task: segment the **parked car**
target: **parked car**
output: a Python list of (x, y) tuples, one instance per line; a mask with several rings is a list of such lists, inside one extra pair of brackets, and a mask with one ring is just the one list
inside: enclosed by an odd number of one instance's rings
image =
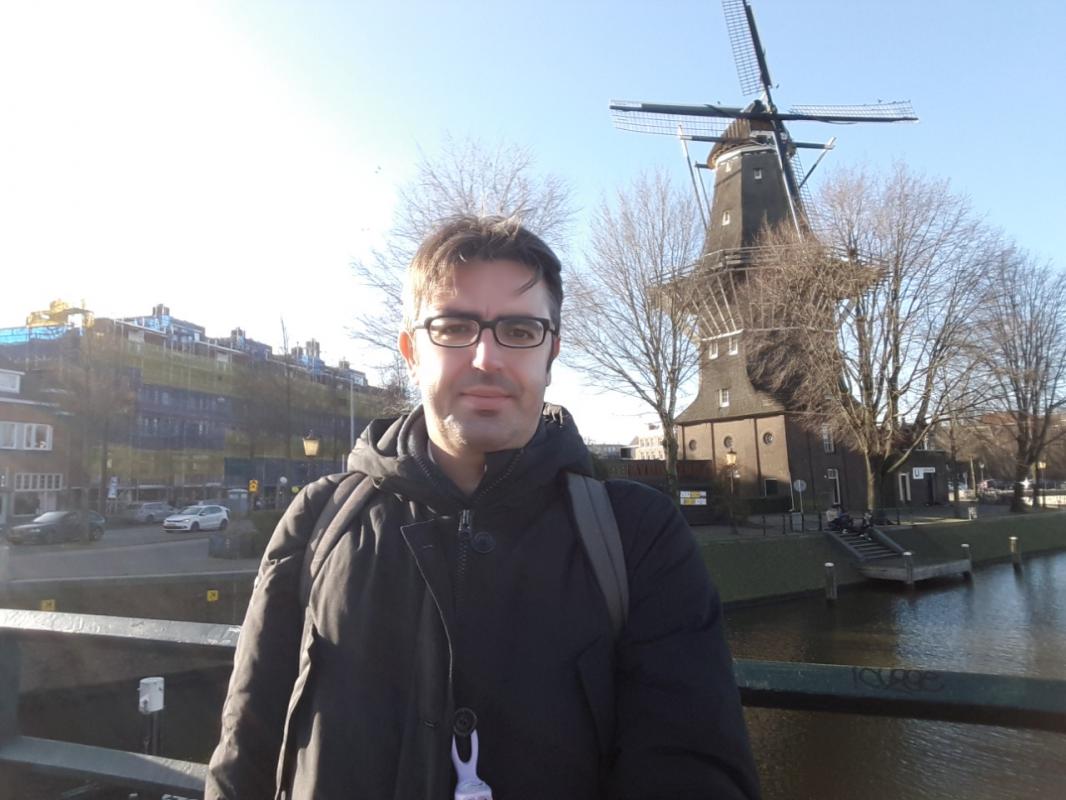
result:
[(106, 528), (106, 519), (97, 512), (89, 511), (70, 510), (46, 512), (36, 517), (32, 522), (14, 526), (7, 533), (8, 540), (13, 543), (38, 543), (49, 544), (57, 542), (79, 540), (83, 539), (83, 524), (87, 516), (88, 529), (87, 533), (89, 541), (96, 541), (101, 538)]
[(165, 530), (184, 531), (193, 531), (217, 529), (222, 531), (228, 526), (229, 516), (229, 510), (223, 506), (215, 505), (193, 505), (185, 508), (175, 514), (168, 516), (164, 521), (163, 526)]
[(122, 515), (127, 521), (136, 523), (149, 524), (160, 522), (176, 512), (176, 508), (165, 502), (140, 502), (127, 504)]

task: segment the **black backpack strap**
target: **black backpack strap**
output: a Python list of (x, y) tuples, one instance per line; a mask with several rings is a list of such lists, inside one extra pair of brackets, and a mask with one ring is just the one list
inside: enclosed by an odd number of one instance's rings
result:
[(624, 627), (628, 616), (629, 602), (628, 580), (621, 538), (609, 496), (604, 483), (588, 476), (567, 472), (567, 486), (575, 522), (584, 548), (607, 604), (613, 631), (617, 639)]
[(312, 586), (325, 558), (348, 528), (353, 520), (358, 517), (375, 490), (374, 482), (363, 473), (353, 472), (339, 483), (316, 521), (305, 552), (300, 587), (301, 604), (306, 607), (309, 601)]

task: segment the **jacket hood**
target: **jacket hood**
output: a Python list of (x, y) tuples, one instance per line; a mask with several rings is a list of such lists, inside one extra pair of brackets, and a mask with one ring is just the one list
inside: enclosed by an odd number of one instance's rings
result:
[(374, 419), (365, 429), (348, 457), (347, 470), (366, 473), (379, 488), (443, 511), (456, 510), (473, 505), (492, 507), (510, 506), (554, 483), (560, 471), (568, 471), (591, 475), (591, 458), (572, 417), (562, 406), (545, 404), (537, 429), (530, 441), (522, 448), (489, 453), (486, 457), (486, 472), (473, 496), (467, 497), (441, 471), (429, 456), (427, 427), (422, 406), (401, 417)]

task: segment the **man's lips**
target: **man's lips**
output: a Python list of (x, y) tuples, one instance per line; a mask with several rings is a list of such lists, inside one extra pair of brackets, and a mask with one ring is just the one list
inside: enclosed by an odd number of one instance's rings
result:
[(488, 387), (477, 387), (461, 391), (460, 395), (468, 404), (479, 410), (492, 410), (500, 408), (511, 399), (511, 395), (507, 392), (500, 389)]

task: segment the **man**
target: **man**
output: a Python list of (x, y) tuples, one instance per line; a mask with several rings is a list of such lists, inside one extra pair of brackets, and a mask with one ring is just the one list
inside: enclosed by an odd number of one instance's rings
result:
[(311, 530), (344, 476), (325, 478), (305, 490), (284, 516), (267, 549), (239, 641), (219, 745), (209, 767), (207, 798), (399, 798), (414, 800), (450, 798), (469, 761), (497, 800), (588, 800), (592, 798), (753, 798), (759, 793), (722, 625), (720, 604), (686, 525), (668, 498), (645, 486), (623, 480), (606, 484), (622, 538), (630, 600), (626, 625), (616, 636), (604, 597), (576, 531), (565, 489), (565, 472), (589, 473), (590, 459), (576, 428), (564, 410), (542, 406), (553, 360), (559, 354), (562, 292), (559, 260), (540, 239), (513, 221), (462, 217), (443, 226), (424, 241), (409, 269), (399, 347), (422, 394), (423, 404), (408, 416), (371, 423), (349, 458), (349, 468), (373, 481), (373, 494), (321, 562), (305, 609), (297, 588)]

